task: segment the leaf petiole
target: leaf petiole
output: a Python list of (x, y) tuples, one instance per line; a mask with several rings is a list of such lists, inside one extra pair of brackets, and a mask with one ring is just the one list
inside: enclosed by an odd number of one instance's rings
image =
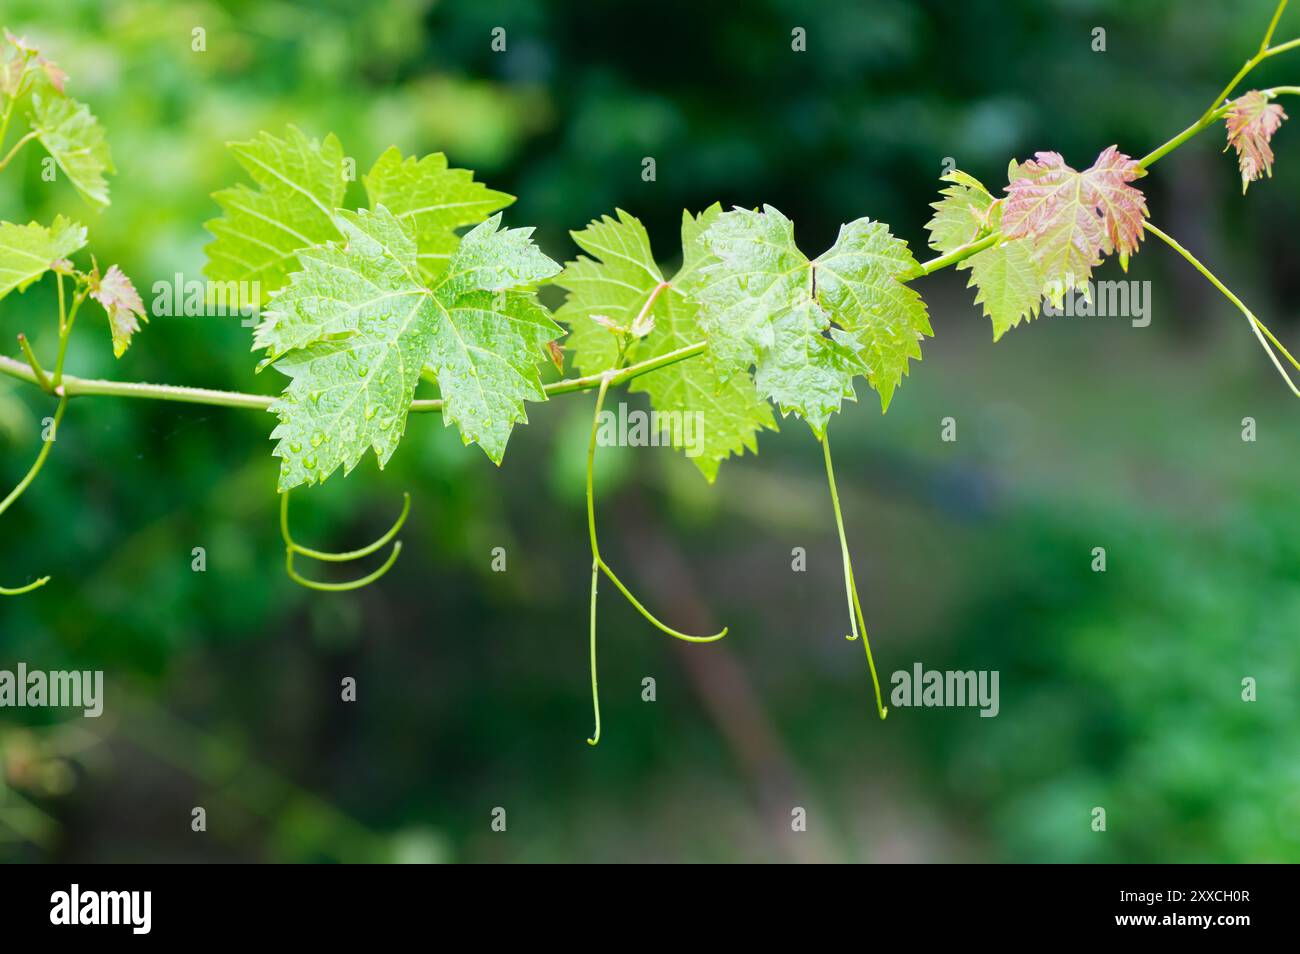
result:
[(25, 357), (35, 376), (38, 386), (48, 394), (53, 395), (57, 393), (36, 356), (25, 334), (19, 333), (17, 338)]

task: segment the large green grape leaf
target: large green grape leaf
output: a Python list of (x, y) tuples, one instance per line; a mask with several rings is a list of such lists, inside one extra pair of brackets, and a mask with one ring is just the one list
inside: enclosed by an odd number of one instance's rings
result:
[(868, 380), (880, 395), (883, 411), (887, 409), (894, 391), (907, 373), (909, 360), (921, 360), (920, 342), (924, 336), (933, 334), (924, 302), (919, 293), (900, 280), (918, 267), (905, 242), (891, 235), (886, 224), (862, 218), (842, 226), (835, 245), (814, 262), (817, 300), (828, 312), (835, 326), (850, 333), (858, 344), (855, 352), (868, 369)]
[(709, 339), (711, 357), (721, 377), (759, 363), (763, 354), (776, 346), (776, 317), (812, 296), (812, 279), (809, 261), (794, 242), (793, 224), (778, 210), (767, 205), (762, 212), (740, 209), (720, 214), (702, 237), (710, 258), (701, 269), (693, 291), (703, 307), (700, 321)]
[[(707, 255), (700, 236), (722, 211), (716, 204), (698, 217), (683, 212), (682, 232), (683, 264), (670, 282), (666, 282), (651, 252), (649, 239), (641, 222), (623, 210), (616, 210), (617, 219), (606, 216), (571, 235), (587, 255), (569, 263), (554, 281), (571, 292), (556, 315), (571, 329), (567, 342), (579, 371), (593, 374), (614, 366), (618, 356), (618, 340), (606, 325), (592, 319), (593, 314), (627, 330), (639, 319), (652, 322), (652, 329), (631, 348), (629, 358), (640, 362), (705, 340), (697, 305), (690, 290)], [(715, 481), (721, 461), (745, 451), (757, 452), (757, 431), (776, 427), (769, 403), (759, 397), (750, 374), (737, 374), (720, 383), (705, 358), (691, 358), (633, 379), (629, 389), (648, 394), (665, 434), (689, 456), (708, 481)], [(700, 414), (698, 431), (685, 416)]]
[(476, 442), (499, 464), (514, 423), (525, 421), (524, 400), (545, 400), (537, 368), (547, 344), (561, 331), (527, 289), (560, 269), (531, 243), (531, 229), (501, 230), (499, 214), (465, 235), (440, 279), (430, 286), (420, 276), (417, 242), (409, 230), (387, 208), (336, 214), (343, 240), (300, 252), (302, 268), (272, 301), (254, 338), (291, 382), (271, 409), (281, 419), (271, 436), (280, 439), (274, 452), (281, 460), (280, 489), (324, 480), (341, 465), (349, 472), (370, 447), (384, 466), (404, 432), (409, 405), (425, 366), (435, 374), (444, 403), (444, 423), (458, 425), (465, 443)]
[[(656, 410), (686, 414), (698, 412), (702, 415), (702, 434), (698, 451), (691, 458), (710, 484), (716, 479), (720, 463), (732, 455), (741, 455), (746, 449), (757, 454), (757, 434), (764, 429), (777, 429), (770, 404), (759, 395), (749, 374), (737, 374), (720, 383), (705, 358), (694, 358), (635, 378), (631, 389), (646, 392)], [(681, 231), (683, 263), (656, 304), (654, 328), (638, 347), (637, 360), (654, 357), (704, 340), (699, 306), (692, 294), (694, 283), (709, 255), (701, 237), (721, 213), (721, 206), (715, 203), (697, 217), (684, 210)]]
[(909, 359), (920, 359), (920, 337), (931, 333), (924, 303), (904, 282), (917, 266), (905, 243), (891, 236), (884, 225), (864, 218), (843, 226), (833, 248), (811, 263), (795, 245), (792, 223), (776, 209), (766, 206), (762, 212), (739, 209), (720, 215), (702, 238), (712, 257), (702, 268), (696, 294), (703, 307), (701, 322), (720, 373), (752, 365), (759, 394), (776, 401), (784, 413), (797, 413), (820, 435), (845, 398), (854, 399), (853, 377), (863, 373), (880, 395), (883, 411), (906, 372)]
[(34, 222), (23, 225), (0, 221), (0, 300), (16, 289), (21, 292), (45, 274), (56, 262), (69, 256), (84, 246), (86, 241), (86, 228), (58, 215), (50, 228)]
[(73, 99), (57, 95), (52, 88), (47, 95), (32, 93), (30, 123), (38, 139), (72, 184), (87, 200), (105, 206), (109, 204), (109, 188), (104, 174), (116, 172), (103, 129), (87, 106)]
[(455, 230), (460, 227), (477, 224), (515, 201), (513, 196), (490, 189), (474, 180), (472, 171), (450, 168), (444, 153), (434, 153), (417, 160), (414, 156), (405, 158), (394, 145), (382, 154), (364, 179), (371, 206), (382, 205), (411, 227), (416, 238), (421, 272), (427, 280), (433, 280), (444, 270), (459, 240)]
[(344, 154), (339, 140), (331, 133), (321, 143), (307, 138), (298, 128), (289, 126), (283, 139), (263, 131), (254, 141), (230, 143), (229, 148), (257, 185), (257, 190), (242, 183), (213, 195), (225, 214), (204, 224), (215, 238), (207, 247), (208, 262), (203, 272), (212, 280), (250, 283), (241, 293), (247, 304), (262, 306), (272, 293), (285, 286), (289, 276), (299, 268), (299, 251), (340, 238), (334, 215), (345, 193)]

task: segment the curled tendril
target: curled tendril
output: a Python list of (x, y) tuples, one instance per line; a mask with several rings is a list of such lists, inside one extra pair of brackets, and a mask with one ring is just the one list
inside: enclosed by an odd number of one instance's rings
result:
[(404, 503), (399, 517), (385, 534), (373, 542), (359, 549), (341, 552), (323, 551), (304, 546), (294, 541), (289, 530), (288, 512), (290, 492), (286, 490), (281, 496), (280, 521), (281, 534), (286, 546), (286, 571), (291, 580), (306, 588), (327, 592), (342, 592), (363, 588), (380, 579), (391, 569), (401, 552), (401, 541), (395, 541), (389, 555), (382, 565), (370, 574), (355, 580), (337, 583), (312, 580), (302, 576), (295, 570), (294, 559), (296, 554), (324, 562), (349, 562), (369, 556), (387, 545), (400, 531), (406, 521), (410, 511), (411, 501), (409, 493), (404, 493)]
[(649, 622), (662, 632), (674, 638), (693, 643), (709, 643), (723, 638), (729, 632), (726, 627), (717, 633), (705, 636), (690, 635), (668, 626), (652, 614), (629, 590), (600, 556), (594, 513), (593, 471), (601, 411), (613, 376), (608, 374), (602, 378), (597, 397), (588, 449), (586, 476), (586, 493), (588, 525), (593, 560), (590, 602), (590, 660), (592, 693), (595, 727), (593, 736), (586, 739), (589, 745), (595, 746), (600, 740), (600, 711), (597, 669), (596, 628), (597, 585), (599, 573), (603, 572), (636, 610)]
[[(0, 514), (4, 513), (27, 489), (42, 469), (57, 436), (57, 431), (67, 406), (68, 396), (64, 393), (58, 404), (48, 438), (44, 442), (32, 466), (14, 489), (0, 503)], [(50, 576), (44, 576), (24, 586), (16, 588), (0, 587), (0, 596), (17, 596), (29, 593), (43, 586), (50, 580)]]
[(871, 649), (854, 577), (834, 474), (828, 438), (825, 434), (820, 438), (823, 445), (828, 482), (840, 540), (851, 631), (846, 640), (855, 641), (861, 636), (875, 693), (875, 700), (880, 720), (887, 718), (888, 708), (884, 706), (878, 677)]

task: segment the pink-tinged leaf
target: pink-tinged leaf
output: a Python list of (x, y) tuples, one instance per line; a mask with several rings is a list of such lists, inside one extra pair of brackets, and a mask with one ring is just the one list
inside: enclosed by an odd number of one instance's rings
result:
[(1121, 153), (1112, 145), (1101, 153), (1091, 168), (1082, 173), (1082, 177), (1095, 195), (1096, 207), (1103, 219), (1109, 245), (1104, 251), (1116, 251), (1126, 259), (1136, 251), (1144, 233), (1144, 221), (1149, 215), (1144, 194), (1128, 183), (1147, 174), (1137, 161)]
[(1055, 302), (1072, 288), (1086, 289), (1092, 268), (1100, 263), (1102, 255), (1118, 252), (1124, 265), (1137, 248), (1143, 234), (1143, 221), (1149, 215), (1143, 192), (1128, 184), (1146, 173), (1139, 164), (1112, 146), (1102, 152), (1093, 166), (1081, 172), (1072, 169), (1057, 152), (1039, 152), (1034, 159), (1011, 168), (1002, 225), (1003, 235), (1009, 239), (1029, 238)]
[(1101, 251), (1107, 240), (1107, 234), (1094, 203), (1084, 200), (1085, 183), (1079, 173), (1067, 165), (1057, 152), (1038, 152), (1035, 159), (1021, 164), (1007, 187), (1008, 196), (1002, 219), (1003, 234), (1007, 239), (1029, 238), (1053, 302), (1059, 304), (1066, 292), (1076, 288), (1086, 290), (1092, 268), (1101, 262)]
[(65, 89), (67, 78), (67, 73), (53, 61), (42, 57), (39, 60), (39, 64), (44, 71), (49, 82), (54, 89), (61, 94), (65, 94)]
[(16, 36), (6, 28), (3, 31), (5, 39), (23, 55), (38, 53), (37, 47), (29, 43), (25, 36)]
[(561, 347), (557, 341), (552, 340), (547, 343), (547, 351), (548, 355), (558, 371), (562, 374), (564, 370), (564, 356)]
[(1244, 193), (1250, 183), (1266, 175), (1270, 177), (1274, 156), (1270, 145), (1271, 137), (1287, 117), (1281, 106), (1271, 102), (1264, 92), (1253, 90), (1231, 102), (1226, 117), (1228, 147), (1236, 148)]
[(93, 287), (90, 295), (103, 306), (109, 321), (115, 357), (121, 357), (130, 345), (132, 335), (140, 330), (139, 319), (147, 320), (142, 300), (132, 281), (114, 264)]

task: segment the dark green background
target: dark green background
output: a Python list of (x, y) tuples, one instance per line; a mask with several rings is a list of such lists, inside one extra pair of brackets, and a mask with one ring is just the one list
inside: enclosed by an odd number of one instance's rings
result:
[[(0, 522), (0, 582), (54, 576), (37, 594), (0, 603), (0, 667), (105, 668), (110, 682), (103, 719), (0, 711), (0, 857), (12, 860), (830, 860), (1205, 861), (1300, 860), (1300, 519), (1295, 500), (1299, 410), (1236, 311), (1165, 247), (1147, 243), (1129, 276), (1154, 283), (1151, 327), (1110, 319), (1042, 319), (994, 344), (958, 273), (921, 280), (937, 332), (885, 418), (866, 389), (833, 426), (842, 496), (873, 646), (883, 672), (925, 666), (1001, 671), (1001, 714), (903, 709), (877, 721), (860, 647), (848, 643), (838, 546), (817, 442), (793, 419), (707, 488), (690, 463), (660, 448), (601, 451), (600, 514), (607, 557), (663, 617), (687, 627), (731, 626), (722, 644), (684, 648), (651, 629), (607, 587), (601, 611), (604, 742), (592, 751), (586, 653), (588, 564), (581, 480), (591, 394), (535, 407), (499, 469), (432, 417), (415, 418), (385, 473), (370, 462), (295, 501), (297, 535), (318, 547), (351, 548), (382, 532), (408, 489), (415, 500), (401, 561), (375, 588), (332, 597), (302, 591), (283, 576), (267, 414), (105, 399), (74, 401), (42, 478)], [(212, 192), (242, 175), (221, 144), (293, 122), (315, 137), (334, 130), (363, 171), (385, 146), (438, 151), (520, 198), (506, 224), (529, 224), (553, 258), (573, 257), (567, 231), (618, 205), (641, 217), (669, 259), (682, 208), (770, 202), (792, 217), (809, 254), (829, 246), (841, 221), (882, 218), (924, 258), (924, 226), (945, 156), (997, 188), (1010, 158), (1054, 148), (1080, 168), (1109, 143), (1139, 156), (1193, 121), (1261, 38), (1272, 0), (657, 3), (389, 2), (9, 2), (3, 17), (58, 59), (106, 126), (118, 167), (111, 210), (98, 215), (62, 184), (43, 184), (34, 147), (0, 177), (0, 217), (21, 221), (66, 212), (86, 221), (99, 262), (118, 262), (141, 285), (200, 273)], [(1155, 220), (1213, 266), (1285, 340), (1295, 341), (1300, 157), (1294, 128), (1282, 127), (1275, 176), (1243, 196), (1218, 128), (1179, 149), (1142, 182)], [(278, 387), (274, 372), (254, 377), (249, 331), (224, 318), (156, 318), (117, 363), (100, 319), (84, 318), (69, 354), (71, 373), (263, 391)], [(35, 455), (48, 399), (0, 379), (0, 479), (12, 486)], [(24, 329), (47, 355), (54, 341), (50, 282), (0, 303), (0, 345)], [(1298, 82), (1300, 53), (1262, 66), (1255, 85)], [(339, 679), (358, 678), (359, 702), (339, 702)], [(808, 832), (790, 833), (791, 807), (808, 809)], [(1108, 572), (1089, 571), (1092, 547), (1107, 547)], [(958, 442), (939, 441), (942, 417), (958, 419)], [(508, 549), (508, 573), (489, 571), (494, 546)], [(208, 809), (208, 832), (189, 831), (194, 805)], [(1300, 35), (1298, 9), (1284, 18), (1278, 39)], [(494, 806), (508, 809), (508, 832), (489, 831)], [(1244, 676), (1258, 679), (1259, 702), (1240, 701)], [(792, 27), (807, 29), (808, 52), (790, 52)], [(1108, 831), (1090, 831), (1092, 807), (1108, 809)], [(807, 548), (808, 572), (790, 572), (794, 546)], [(658, 679), (658, 702), (639, 699), (645, 675)], [(207, 573), (190, 572), (194, 546), (207, 548)], [(641, 181), (642, 157), (656, 157), (657, 182)], [(1240, 440), (1244, 416), (1258, 421), (1258, 442)], [(194, 27), (207, 29), (207, 52), (190, 51)], [(507, 29), (507, 53), (489, 47), (496, 26)], [(1107, 52), (1091, 50), (1096, 26), (1107, 29)]]

